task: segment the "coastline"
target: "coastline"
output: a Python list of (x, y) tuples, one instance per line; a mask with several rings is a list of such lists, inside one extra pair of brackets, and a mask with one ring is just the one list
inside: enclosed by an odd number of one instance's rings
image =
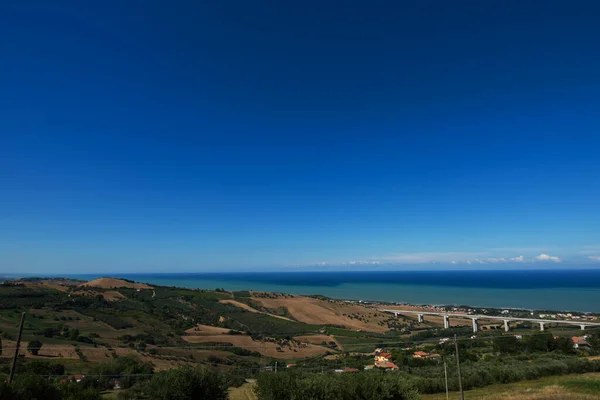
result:
[(112, 276), (156, 285), (208, 290), (222, 288), (231, 291), (253, 291), (323, 296), (335, 299), (396, 304), (466, 306), (473, 308), (573, 311), (587, 313), (600, 312), (600, 270), (525, 270), (519, 271), (403, 271), (392, 272), (370, 271), (334, 273), (319, 272), (249, 273), (172, 273), (104, 274), (57, 274), (70, 278), (90, 280), (105, 276)]

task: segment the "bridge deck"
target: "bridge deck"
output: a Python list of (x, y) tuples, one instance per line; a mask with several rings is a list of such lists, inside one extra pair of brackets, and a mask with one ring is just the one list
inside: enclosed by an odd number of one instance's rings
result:
[(425, 311), (405, 310), (380, 309), (377, 311), (383, 312), (403, 314), (413, 314), (418, 315), (418, 314), (439, 316), (443, 316), (459, 318), (479, 319), (507, 321), (522, 321), (540, 323), (557, 323), (581, 326), (581, 325), (590, 326), (600, 326), (599, 322), (578, 321), (568, 320), (541, 319), (498, 316), (481, 315), (473, 314), (467, 314), (449, 313)]

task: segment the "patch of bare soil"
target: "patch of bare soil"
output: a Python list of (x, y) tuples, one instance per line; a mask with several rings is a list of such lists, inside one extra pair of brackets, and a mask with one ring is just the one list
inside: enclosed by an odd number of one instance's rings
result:
[[(251, 337), (244, 335), (215, 335), (213, 336), (185, 336), (181, 337), (188, 342), (196, 344), (207, 343), (231, 343), (232, 345), (254, 351), (269, 357), (286, 359), (311, 357), (326, 353), (329, 349), (319, 346), (308, 344), (299, 344), (289, 340), (288, 344), (268, 341), (254, 341)], [(226, 350), (228, 346), (224, 345), (220, 350)], [(215, 349), (220, 349), (216, 345)]]
[(257, 297), (253, 297), (253, 300), (259, 302), (265, 307), (271, 309), (276, 309), (279, 307), (286, 307), (288, 311), (293, 317), (299, 321), (310, 324), (323, 325), (338, 325), (343, 326), (348, 329), (360, 330), (383, 333), (389, 330), (387, 324), (378, 324), (393, 316), (390, 314), (387, 315), (376, 310), (357, 304), (340, 301), (326, 300), (301, 296), (287, 297), (282, 296), (274, 298), (270, 297), (263, 297), (257, 293)]

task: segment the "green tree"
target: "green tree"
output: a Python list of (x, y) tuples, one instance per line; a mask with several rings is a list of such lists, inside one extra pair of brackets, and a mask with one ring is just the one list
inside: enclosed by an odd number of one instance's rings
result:
[(553, 350), (555, 345), (553, 336), (551, 332), (545, 332), (530, 335), (525, 339), (523, 339), (525, 347), (531, 352), (547, 352)]
[(37, 340), (33, 340), (29, 342), (27, 346), (27, 350), (33, 355), (38, 355), (39, 352), (43, 344), (41, 341)]
[(37, 375), (53, 375), (57, 376), (64, 375), (65, 371), (65, 368), (63, 364), (36, 359), (18, 365), (17, 373), (31, 373)]
[(69, 337), (70, 340), (76, 341), (80, 334), (80, 333), (79, 329), (75, 328), (75, 329), (70, 330)]
[(213, 370), (201, 367), (182, 367), (161, 372), (155, 375), (148, 384), (147, 389), (147, 395), (153, 400), (177, 400), (200, 399), (227, 400), (228, 396), (228, 386), (226, 378), (218, 372)]
[(55, 332), (54, 328), (50, 327), (46, 328), (45, 328), (43, 332), (43, 335), (48, 338), (52, 338), (54, 336)]
[(514, 336), (503, 336), (496, 338), (493, 342), (494, 350), (500, 353), (507, 354), (513, 354), (521, 351), (521, 347), (518, 339)]
[(98, 390), (88, 387), (84, 387), (84, 385), (78, 384), (66, 383), (68, 384), (61, 384), (59, 387), (61, 395), (61, 400), (101, 400), (101, 396)]
[(50, 400), (61, 400), (61, 395), (59, 390), (46, 378), (32, 374), (23, 374), (15, 377), (15, 379), (12, 384), (11, 389), (13, 395), (12, 399), (19, 400), (39, 399)]

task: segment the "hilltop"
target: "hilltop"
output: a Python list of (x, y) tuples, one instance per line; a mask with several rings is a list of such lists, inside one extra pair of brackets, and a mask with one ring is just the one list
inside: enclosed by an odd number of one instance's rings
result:
[(136, 283), (128, 280), (111, 278), (100, 278), (95, 280), (81, 284), (80, 287), (91, 287), (107, 289), (116, 288), (121, 288), (144, 289), (152, 289), (152, 287), (146, 284), (142, 283)]

